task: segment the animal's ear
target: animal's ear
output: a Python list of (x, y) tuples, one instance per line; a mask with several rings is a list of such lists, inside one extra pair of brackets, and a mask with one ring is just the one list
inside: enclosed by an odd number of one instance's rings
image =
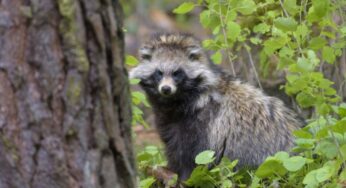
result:
[(151, 47), (147, 46), (144, 46), (140, 48), (139, 51), (139, 56), (142, 61), (150, 61), (152, 56), (153, 49)]
[(187, 48), (188, 53), (188, 57), (191, 61), (195, 61), (200, 59), (203, 53), (202, 48), (199, 46), (191, 46)]

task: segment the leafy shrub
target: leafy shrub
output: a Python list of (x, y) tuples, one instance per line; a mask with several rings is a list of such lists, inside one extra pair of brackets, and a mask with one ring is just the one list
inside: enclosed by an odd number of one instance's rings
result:
[[(146, 128), (149, 127), (145, 120), (143, 118), (143, 112), (139, 107), (140, 105), (144, 105), (146, 107), (150, 107), (149, 103), (148, 102), (144, 93), (139, 91), (133, 91), (131, 92), (132, 110), (132, 125), (136, 125), (140, 124), (146, 127)], [(128, 55), (127, 55), (125, 60), (125, 64), (129, 66), (134, 66), (138, 65), (139, 62), (138, 61), (135, 57)], [(130, 79), (130, 84), (134, 85), (138, 84), (140, 80), (138, 79)]]

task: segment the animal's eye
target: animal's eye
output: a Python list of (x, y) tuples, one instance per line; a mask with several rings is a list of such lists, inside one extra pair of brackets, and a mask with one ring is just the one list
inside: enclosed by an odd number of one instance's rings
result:
[(159, 79), (163, 76), (163, 72), (157, 69), (154, 74), (155, 77)]
[(199, 58), (199, 54), (190, 54), (188, 58), (192, 61), (198, 60)]
[(152, 76), (153, 79), (157, 82), (161, 80), (163, 76), (163, 72), (157, 69), (156, 69), (153, 75)]
[(178, 82), (182, 80), (186, 77), (186, 75), (184, 71), (180, 69), (178, 69), (178, 70), (172, 73), (172, 76), (176, 82)]
[(162, 71), (158, 70), (156, 70), (156, 74), (160, 76), (164, 75), (163, 74)]
[(174, 71), (172, 75), (175, 77), (180, 75), (182, 72), (183, 71), (179, 69), (175, 71)]
[(151, 59), (151, 55), (147, 54), (142, 54), (141, 57), (142, 59), (150, 61)]

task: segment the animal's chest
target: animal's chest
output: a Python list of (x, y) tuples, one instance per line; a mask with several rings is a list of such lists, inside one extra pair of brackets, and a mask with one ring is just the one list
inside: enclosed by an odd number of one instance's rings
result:
[(218, 105), (211, 105), (205, 108), (197, 110), (188, 110), (182, 113), (177, 110), (177, 108), (168, 112), (156, 110), (156, 122), (159, 133), (166, 146), (166, 154), (168, 161), (169, 168), (180, 175), (181, 178), (189, 175), (195, 166), (195, 158), (197, 154), (205, 150), (211, 149), (210, 144), (210, 140), (208, 135), (210, 131), (210, 126), (218, 112)]
[(186, 120), (182, 120), (177, 122), (173, 122), (165, 125), (166, 127), (159, 130), (163, 141), (165, 142), (167, 149), (173, 151), (178, 151), (175, 153), (181, 155), (186, 154), (194, 153), (201, 148), (206, 147), (207, 143), (207, 138), (208, 140), (207, 133), (208, 131), (207, 122), (195, 121)]
[(204, 111), (194, 114), (192, 113), (187, 116), (176, 116), (175, 115), (176, 119), (170, 119), (170, 121), (164, 121), (158, 122), (158, 128), (160, 135), (166, 146), (166, 152), (169, 162), (174, 165), (179, 166), (194, 166), (194, 159), (197, 154), (209, 148), (208, 137), (208, 127), (210, 120), (211, 113), (205, 113)]

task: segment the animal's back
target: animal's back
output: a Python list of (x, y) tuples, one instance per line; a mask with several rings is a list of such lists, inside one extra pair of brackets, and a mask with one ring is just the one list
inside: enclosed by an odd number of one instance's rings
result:
[(224, 151), (221, 155), (229, 157), (231, 159), (239, 159), (239, 166), (246, 166), (255, 167), (262, 163), (266, 157), (274, 154), (279, 151), (288, 151), (293, 145), (293, 138), (292, 131), (302, 126), (302, 120), (301, 122), (294, 112), (287, 108), (279, 99), (265, 95), (262, 91), (248, 84), (237, 81), (223, 81), (219, 86), (219, 90), (223, 93), (220, 97), (220, 109), (214, 120), (210, 122), (208, 135), (211, 148), (218, 151)]

